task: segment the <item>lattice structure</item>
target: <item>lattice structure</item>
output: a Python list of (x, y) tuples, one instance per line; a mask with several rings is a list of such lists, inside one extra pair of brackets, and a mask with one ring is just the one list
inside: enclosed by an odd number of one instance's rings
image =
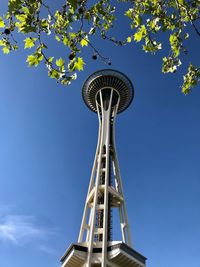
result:
[[(91, 75), (86, 81), (83, 86), (83, 98), (86, 104), (90, 109), (98, 114), (99, 124), (99, 130), (97, 147), (93, 166), (85, 205), (77, 244), (72, 246), (65, 254), (61, 260), (64, 267), (74, 267), (83, 266), (87, 267), (98, 266), (105, 267), (109, 266), (140, 267), (144, 267), (146, 258), (141, 255), (132, 249), (131, 237), (126, 208), (125, 201), (119, 167), (115, 145), (115, 121), (117, 113), (124, 111), (130, 104), (133, 98), (133, 86), (129, 79), (122, 73), (114, 70), (101, 70)], [(117, 208), (119, 211), (120, 222), (121, 228), (121, 242), (112, 240), (112, 210)]]

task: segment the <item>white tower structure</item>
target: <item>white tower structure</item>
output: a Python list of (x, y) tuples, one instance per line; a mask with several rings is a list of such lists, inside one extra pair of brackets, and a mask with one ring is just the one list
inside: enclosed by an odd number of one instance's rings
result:
[[(132, 247), (131, 236), (122, 184), (116, 150), (115, 141), (115, 121), (117, 113), (124, 111), (130, 104), (133, 98), (134, 94), (133, 86), (130, 80), (125, 75), (118, 71), (107, 69), (93, 73), (85, 82), (83, 86), (83, 98), (86, 104), (90, 109), (98, 114), (99, 124), (99, 130), (97, 147), (93, 166), (87, 195), (77, 244), (71, 245), (61, 259), (62, 267), (122, 267), (145, 267), (146, 258), (137, 252)], [(112, 240), (112, 213), (113, 209), (118, 209), (121, 229), (121, 241), (116, 241)]]

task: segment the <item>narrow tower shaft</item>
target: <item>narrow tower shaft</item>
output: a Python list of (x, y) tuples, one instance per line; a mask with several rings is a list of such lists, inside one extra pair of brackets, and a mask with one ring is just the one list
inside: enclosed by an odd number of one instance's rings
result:
[(96, 96), (96, 108), (98, 113), (99, 123), (99, 135), (95, 159), (85, 206), (78, 242), (84, 242), (88, 243), (88, 267), (90, 266), (94, 246), (101, 248), (102, 246), (102, 267), (106, 266), (107, 250), (108, 242), (111, 241), (112, 228), (111, 217), (113, 207), (119, 209), (122, 238), (122, 241), (131, 247), (131, 237), (128, 222), (121, 180), (115, 147), (114, 128), (115, 120), (120, 100), (120, 97), (114, 88), (104, 88), (99, 90)]

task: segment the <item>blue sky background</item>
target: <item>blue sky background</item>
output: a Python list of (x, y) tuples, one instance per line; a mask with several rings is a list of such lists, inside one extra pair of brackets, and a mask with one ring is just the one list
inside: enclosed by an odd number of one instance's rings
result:
[[(29, 69), (25, 62), (27, 54), (22, 50), (6, 57), (0, 52), (0, 267), (24, 267), (60, 267), (59, 259), (70, 244), (77, 241), (87, 189), (97, 141), (98, 120), (96, 115), (87, 109), (81, 97), (82, 82), (93, 72), (106, 67), (102, 62), (91, 60), (92, 50), (85, 50), (84, 55), (86, 60), (85, 71), (80, 74), (78, 80), (68, 87), (63, 87), (47, 77), (45, 66)], [(116, 142), (132, 234), (135, 249), (148, 258), (147, 267), (200, 267), (200, 166), (199, 162), (200, 154), (200, 88), (196, 88), (190, 95), (184, 96), (180, 89), (184, 67), (175, 75), (164, 75), (160, 72), (162, 52), (156, 57), (143, 53), (135, 43), (124, 48), (114, 46), (108, 43), (100, 43), (94, 40), (103, 54), (111, 56), (113, 68), (123, 72), (132, 80), (135, 88), (135, 98), (128, 110), (118, 116), (116, 128)], [(197, 64), (199, 60), (199, 41), (194, 36), (190, 42), (191, 53), (187, 57)], [(114, 33), (128, 36), (127, 20), (120, 20), (120, 25)], [(68, 52), (64, 48), (60, 50), (55, 43), (52, 52), (57, 56), (68, 57)], [(7, 1), (3, 1), (1, 8), (2, 12), (6, 6)], [(115, 230), (116, 238), (121, 235)]]

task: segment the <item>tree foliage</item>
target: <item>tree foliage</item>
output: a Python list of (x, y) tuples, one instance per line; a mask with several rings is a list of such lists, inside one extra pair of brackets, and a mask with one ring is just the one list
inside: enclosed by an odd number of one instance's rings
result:
[[(169, 49), (168, 54), (163, 58), (162, 69), (162, 73), (174, 73), (184, 62), (184, 55), (188, 53), (186, 45), (192, 30), (200, 37), (200, 32), (198, 28), (200, 8), (200, 0), (191, 1), (183, 0), (120, 0), (116, 1), (104, 0), (93, 1), (81, 0), (74, 0), (64, 1), (60, 7), (55, 9), (51, 6), (47, 5), (46, 0), (8, 0), (8, 11), (0, 17), (0, 26), (1, 34), (0, 45), (4, 54), (17, 50), (19, 46), (16, 37), (21, 33), (24, 40), (24, 49), (31, 49), (31, 54), (27, 56), (27, 62), (29, 66), (37, 66), (44, 62), (48, 71), (48, 75), (62, 84), (66, 85), (76, 78), (78, 72), (84, 69), (84, 60), (80, 54), (84, 47), (92, 49), (94, 60), (98, 58), (108, 65), (111, 65), (110, 58), (103, 56), (96, 47), (92, 43), (92, 36), (97, 36), (104, 41), (108, 40), (119, 46), (124, 46), (133, 42), (141, 43), (142, 49), (148, 53), (155, 54), (166, 45), (164, 41), (167, 37)], [(121, 40), (109, 34), (112, 27), (117, 27), (116, 17), (117, 11), (123, 4), (126, 8), (125, 15), (128, 19), (132, 33), (125, 40)], [(200, 67), (194, 65), (190, 62), (187, 73), (183, 77), (182, 93), (186, 94), (189, 93), (193, 86), (197, 85), (200, 81)], [(49, 54), (48, 43), (49, 41), (48, 36), (52, 36), (60, 46), (64, 46), (68, 52), (68, 58), (56, 58)]]

